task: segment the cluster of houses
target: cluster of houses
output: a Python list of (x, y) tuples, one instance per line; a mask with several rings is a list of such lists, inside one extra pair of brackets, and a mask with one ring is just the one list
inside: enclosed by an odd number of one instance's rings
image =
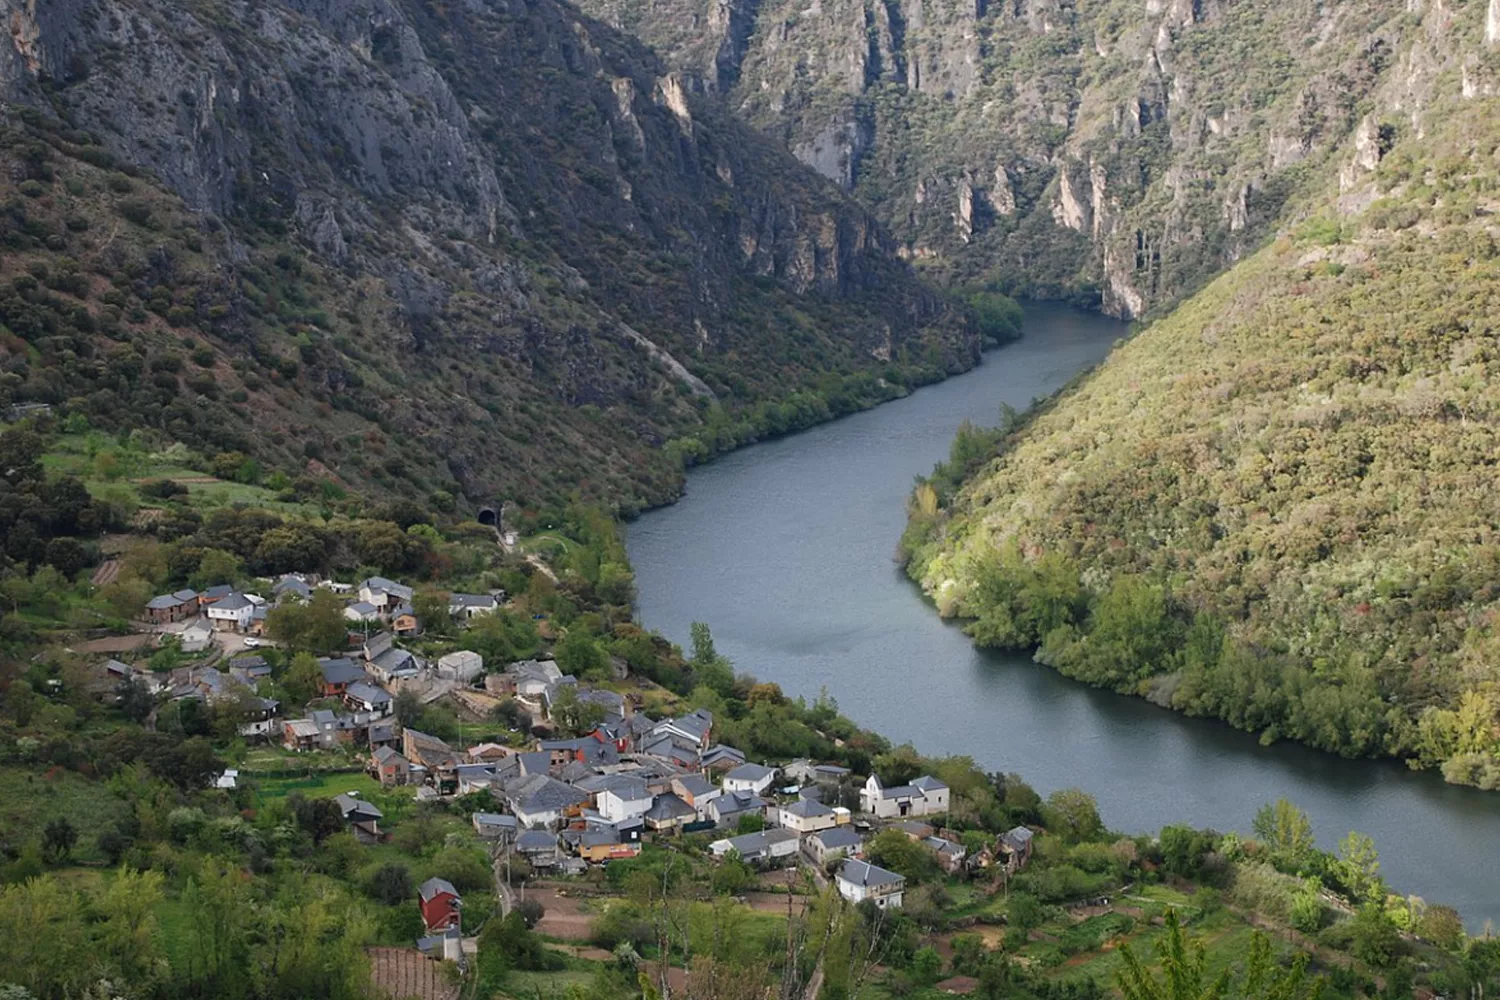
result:
[[(342, 614), (349, 623), (367, 631), (371, 625), (400, 636), (417, 636), (423, 628), (412, 606), (413, 588), (383, 577), (372, 577), (354, 585), (299, 574), (285, 574), (272, 584), (270, 601), (254, 593), (240, 592), (225, 584), (198, 591), (187, 589), (155, 596), (144, 606), (143, 619), (152, 625), (179, 635), (185, 651), (194, 652), (207, 648), (214, 631), (231, 631), (253, 636), (263, 635), (268, 609), (289, 600), (309, 600), (315, 589), (325, 589), (347, 600)], [(451, 616), (462, 623), (499, 609), (504, 595), (497, 591), (485, 594), (451, 593), (448, 610)]]
[[(409, 684), (427, 702), (477, 682), (485, 670), (480, 654), (459, 650), (430, 662), (395, 644), (398, 638), (421, 633), (421, 625), (411, 607), (412, 588), (379, 576), (353, 585), (288, 573), (271, 583), (271, 600), (224, 585), (200, 591), (186, 590), (156, 596), (147, 603), (143, 617), (164, 632), (175, 634), (186, 653), (208, 649), (215, 631), (230, 631), (254, 637), (263, 633), (268, 610), (286, 602), (309, 600), (315, 589), (326, 589), (346, 599), (344, 617), (350, 624), (350, 650), (346, 655), (320, 658), (321, 681), (317, 695), (337, 702), (297, 718), (279, 718), (280, 703), (257, 695), (258, 683), (271, 673), (261, 656), (232, 658), (226, 670), (219, 665), (186, 667), (163, 676), (112, 660), (104, 666), (109, 680), (140, 680), (150, 693), (172, 699), (197, 698), (212, 704), (236, 700), (245, 718), (239, 732), (247, 737), (278, 741), (289, 750), (302, 751), (352, 746), (371, 749), (395, 744), (399, 733), (392, 720), (396, 693)], [(497, 591), (486, 594), (451, 593), (448, 612), (463, 623), (500, 608), (504, 595)], [(549, 664), (531, 666), (556, 683), (577, 683)], [(532, 702), (522, 700), (538, 719), (547, 719), (548, 698)]]
[(148, 622), (177, 635), (185, 652), (199, 652), (207, 648), (215, 631), (230, 631), (256, 636), (263, 634), (270, 603), (259, 595), (238, 592), (228, 585), (220, 585), (197, 591), (186, 589), (153, 597), (146, 604), (143, 615)]
[[(859, 791), (860, 814), (836, 803), (852, 777), (845, 767), (799, 760), (778, 768), (749, 761), (739, 749), (714, 741), (714, 715), (704, 709), (656, 721), (615, 699), (597, 728), (580, 738), (539, 740), (529, 751), (485, 743), (461, 751), (430, 735), (406, 729), (399, 748), (385, 744), (370, 751), (370, 771), (385, 786), (417, 784), (419, 797), (486, 792), (495, 805), (470, 817), (477, 836), (493, 845), (495, 856), (524, 860), (533, 871), (569, 874), (640, 853), (643, 840), (681, 833), (723, 831), (710, 845), (712, 855), (766, 866), (799, 856), (826, 868), (839, 864), (835, 877), (839, 893), (854, 903), (870, 900), (878, 907), (901, 907), (906, 879), (864, 859), (865, 842), (875, 828), (893, 825), (932, 850), (942, 868), (951, 873), (997, 860), (1013, 870), (1030, 857), (1030, 832), (1022, 827), (1004, 836), (979, 859), (969, 858), (963, 846), (918, 819), (948, 812), (949, 788), (933, 776), (920, 776), (907, 785), (888, 787), (872, 776)], [(544, 706), (564, 680), (528, 661), (506, 671), (516, 696)], [(428, 886), (421, 900), (423, 915), (443, 918), (426, 924), (433, 935), (446, 932), (458, 897), (443, 886)], [(357, 808), (346, 814), (357, 838), (380, 837), (378, 829), (366, 826), (367, 812)], [(747, 815), (759, 821), (760, 830), (733, 836)]]

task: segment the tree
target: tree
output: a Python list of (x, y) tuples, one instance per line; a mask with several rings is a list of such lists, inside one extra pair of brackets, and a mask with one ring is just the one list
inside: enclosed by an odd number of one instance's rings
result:
[(888, 752), (875, 757), (873, 764), (874, 771), (882, 783), (889, 787), (904, 785), (921, 774), (925, 766), (924, 760), (910, 742), (893, 748)]
[(120, 710), (131, 721), (139, 723), (148, 717), (154, 706), (154, 699), (144, 683), (135, 677), (121, 682), (117, 688), (117, 703)]
[(317, 697), (321, 693), (323, 681), (322, 669), (315, 655), (308, 652), (299, 652), (293, 658), (282, 685), (295, 703), (303, 704)]
[(1236, 984), (1227, 969), (1211, 979), (1208, 975), (1204, 948), (1200, 942), (1188, 940), (1174, 910), (1169, 909), (1165, 918), (1166, 933), (1156, 944), (1159, 972), (1146, 966), (1126, 943), (1121, 945), (1120, 954), (1125, 967), (1117, 974), (1116, 983), (1125, 1000), (1216, 1000), (1231, 996), (1241, 1000), (1318, 1000), (1326, 983), (1322, 977), (1307, 977), (1308, 955), (1299, 953), (1289, 968), (1278, 968), (1268, 939), (1258, 931), (1253, 933), (1243, 976)]
[(728, 659), (718, 654), (708, 624), (695, 621), (690, 627), (692, 650), (691, 662), (697, 683), (704, 685), (726, 698), (733, 693), (733, 667)]
[(594, 731), (603, 720), (605, 712), (604, 707), (596, 702), (583, 700), (574, 685), (560, 685), (549, 709), (550, 718), (561, 729), (571, 735), (580, 735)]
[(441, 636), (450, 635), (454, 632), (454, 621), (449, 610), (450, 594), (445, 591), (425, 588), (413, 594), (412, 609), (422, 626), (424, 632)]
[(1385, 897), (1384, 886), (1379, 873), (1380, 863), (1373, 838), (1352, 830), (1338, 845), (1337, 860), (1334, 864), (1334, 872), (1355, 902), (1366, 900), (1374, 901)]
[(1358, 959), (1377, 969), (1388, 968), (1397, 958), (1401, 944), (1398, 929), (1382, 906), (1374, 902), (1368, 902), (1361, 906), (1349, 923), (1349, 929), (1352, 954)]
[[(403, 728), (416, 727), (422, 715), (424, 708), (420, 696), (410, 688), (404, 688), (396, 694), (393, 706), (394, 716)], [(505, 704), (514, 704), (509, 701)]]
[(1278, 866), (1294, 870), (1301, 870), (1310, 858), (1314, 847), (1314, 837), (1308, 815), (1283, 798), (1261, 807), (1253, 822), (1253, 830), (1271, 853)]
[(123, 866), (118, 870), (96, 905), (102, 921), (99, 938), (102, 954), (126, 982), (137, 983), (147, 981), (160, 972), (167, 962), (158, 941), (156, 909), (163, 899), (163, 873), (152, 870), (137, 872)]
[(42, 853), (49, 863), (60, 864), (68, 859), (77, 841), (77, 832), (66, 817), (56, 817), (45, 825), (42, 837)]
[(342, 603), (331, 590), (317, 588), (309, 601), (288, 603), (269, 610), (267, 617), (267, 633), (293, 651), (319, 653), (327, 653), (343, 648), (346, 642), (347, 632)]
[(334, 798), (308, 798), (294, 791), (287, 799), (287, 804), (299, 828), (311, 837), (315, 844), (320, 844), (327, 838), (342, 831), (345, 825), (342, 812)]
[(369, 874), (365, 882), (364, 888), (367, 895), (379, 902), (389, 906), (396, 906), (410, 903), (414, 897), (412, 880), (406, 866), (398, 862), (387, 862)]
[(933, 946), (927, 946), (918, 950), (913, 956), (910, 969), (913, 980), (920, 986), (929, 986), (936, 982), (940, 976), (942, 968), (942, 958)]
[(872, 863), (905, 876), (909, 881), (916, 883), (935, 876), (938, 870), (935, 856), (922, 845), (912, 840), (899, 830), (894, 828), (884, 830), (872, 839), (867, 846), (866, 855)]
[(1044, 820), (1049, 829), (1068, 843), (1077, 843), (1099, 839), (1105, 831), (1094, 797), (1078, 789), (1062, 789), (1051, 794), (1046, 801), (1044, 809)]
[(564, 672), (586, 680), (607, 679), (609, 668), (609, 656), (583, 628), (573, 627), (554, 650), (558, 668)]
[(202, 590), (215, 585), (233, 583), (239, 576), (242, 570), (241, 562), (233, 553), (219, 549), (210, 548), (204, 550), (196, 572), (189, 577), (189, 585), (195, 589)]

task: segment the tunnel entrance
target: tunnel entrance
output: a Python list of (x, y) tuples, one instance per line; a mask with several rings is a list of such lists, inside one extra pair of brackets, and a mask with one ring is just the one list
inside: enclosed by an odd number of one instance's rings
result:
[(481, 507), (477, 514), (477, 519), (480, 524), (493, 527), (498, 527), (498, 515), (496, 509), (489, 507)]

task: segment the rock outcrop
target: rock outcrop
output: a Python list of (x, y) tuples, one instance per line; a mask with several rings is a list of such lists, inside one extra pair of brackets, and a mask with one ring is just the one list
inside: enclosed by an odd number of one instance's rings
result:
[[(1359, 105), (1385, 99), (1414, 125), (1444, 59), (1443, 45), (1466, 18), (1491, 46), (1500, 32), (1500, 1), (1426, 11), (1420, 31), (1409, 31), (1406, 0), (1386, 0), (1353, 8), (1310, 0), (1143, 0), (1133, 5), (1083, 5), (1064, 0), (877, 0), (857, 6), (846, 0), (758, 0), (748, 34), (744, 5), (735, 23), (693, 21), (699, 0), (583, 0), (583, 7), (639, 33), (680, 69), (715, 81), (732, 103), (815, 169), (866, 201), (911, 254), (925, 257), (955, 281), (991, 280), (1028, 294), (1093, 295), (1108, 311), (1131, 316), (1180, 297), (1256, 247), (1271, 233), (1297, 191), (1352, 161), (1344, 148), (1364, 117)], [(1495, 86), (1480, 62), (1462, 64), (1465, 92), (1478, 97)], [(995, 176), (998, 168), (1012, 183), (988, 185), (983, 212), (973, 211), (977, 177)], [(737, 54), (728, 75), (712, 54), (727, 46)], [(1397, 74), (1403, 77), (1400, 97), (1386, 90)], [(1102, 169), (1105, 184), (1095, 185), (1091, 163)], [(1193, 182), (1169, 185), (1172, 172)], [(1131, 270), (1139, 257), (1150, 272)]]
[[(10, 38), (0, 45), (0, 99), (62, 115), (121, 163), (145, 168), (207, 225), (226, 226), (245, 260), (276, 242), (289, 268), (298, 260), (343, 276), (336, 303), (275, 330), (225, 329), (220, 346), (232, 357), (271, 352), (276, 337), (310, 357), (339, 405), (364, 412), (409, 446), (413, 487), (537, 496), (539, 452), (576, 453), (569, 476), (619, 500), (658, 501), (671, 495), (681, 474), (656, 446), (703, 423), (702, 398), (736, 415), (834, 376), (878, 370), (870, 352), (890, 339), (901, 357), (930, 359), (945, 373), (975, 364), (978, 343), (966, 320), (916, 280), (873, 215), (719, 106), (718, 78), (674, 69), (633, 39), (555, 0), (510, 4), (463, 0), (438, 5), (409, 0), (0, 0)], [(755, 4), (726, 8), (711, 48), (729, 73)], [(462, 421), (450, 414), (455, 396), (479, 402)], [(514, 406), (528, 410), (527, 430), (518, 432)], [(271, 431), (274, 409), (255, 415)], [(264, 290), (265, 278), (234, 277)]]

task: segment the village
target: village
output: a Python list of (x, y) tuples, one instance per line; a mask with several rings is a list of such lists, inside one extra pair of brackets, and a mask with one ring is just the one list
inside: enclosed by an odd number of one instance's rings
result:
[[(223, 586), (158, 595), (146, 604), (144, 624), (161, 641), (204, 659), (163, 673), (109, 659), (102, 668), (111, 684), (139, 683), (160, 703), (194, 701), (238, 711), (240, 737), (311, 765), (321, 757), (358, 761), (385, 792), (409, 791), (415, 802), (487, 801), (469, 816), (475, 837), (489, 850), (502, 912), (512, 896), (501, 880), (513, 862), (535, 877), (569, 878), (640, 855), (646, 845), (668, 846), (692, 836), (715, 862), (737, 861), (762, 872), (806, 866), (850, 903), (893, 909), (903, 906), (907, 878), (865, 859), (866, 844), (881, 831), (894, 829), (929, 853), (945, 876), (1017, 872), (1031, 857), (1033, 830), (1021, 825), (973, 849), (939, 825), (950, 809), (950, 788), (929, 774), (892, 787), (836, 763), (804, 759), (756, 760), (717, 739), (714, 714), (702, 708), (654, 718), (643, 709), (642, 682), (617, 660), (611, 664), (611, 685), (583, 683), (546, 658), (487, 665), (478, 653), (461, 648), (430, 659), (409, 648), (423, 633), (410, 586), (379, 576), (352, 585), (291, 574), (268, 582), (269, 599)], [(290, 706), (263, 694), (272, 676), (266, 622), (276, 607), (306, 603), (320, 589), (342, 601), (348, 648), (342, 655), (319, 656), (317, 696), (305, 706)], [(463, 895), (449, 880), (433, 876), (416, 888), (424, 933), (416, 947), (431, 958), (466, 959)], [(424, 705), (442, 701), (476, 724), (499, 717), (520, 721), (504, 740), (449, 741), (399, 722), (395, 703), (404, 696)], [(378, 845), (387, 838), (382, 809), (352, 789), (331, 795), (348, 832), (361, 844)], [(461, 627), (504, 606), (505, 594), (449, 594), (448, 614)], [(231, 768), (218, 781), (231, 789), (240, 775)]]

